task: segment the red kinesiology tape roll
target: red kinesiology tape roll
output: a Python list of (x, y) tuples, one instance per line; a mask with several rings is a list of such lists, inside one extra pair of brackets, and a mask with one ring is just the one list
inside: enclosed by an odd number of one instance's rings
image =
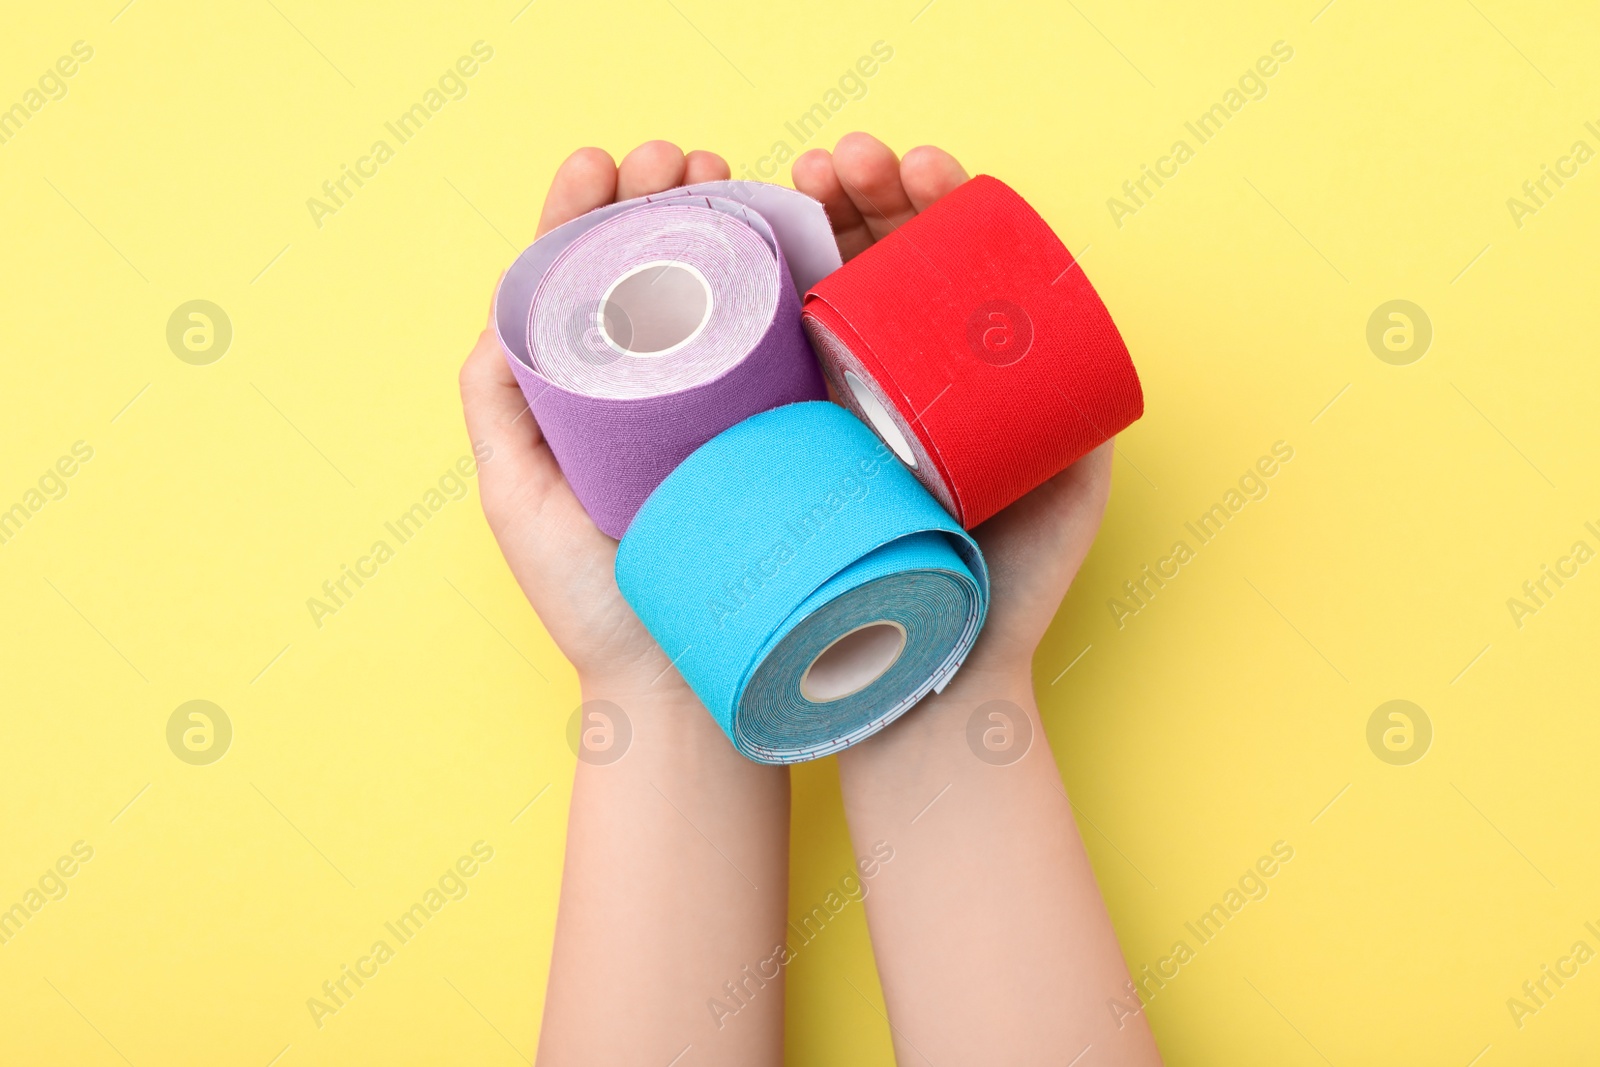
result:
[(995, 178), (979, 175), (816, 284), (806, 295), (803, 318), (839, 398), (874, 429), (965, 528), (971, 528), (1018, 499), (1139, 418), (1144, 409), (1141, 386), (1125, 344), (1100, 298), (1062, 241), (1018, 194)]

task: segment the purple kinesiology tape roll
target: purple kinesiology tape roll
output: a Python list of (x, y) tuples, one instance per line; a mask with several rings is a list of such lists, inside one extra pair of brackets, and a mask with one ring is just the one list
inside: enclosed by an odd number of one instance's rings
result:
[(550, 231), (522, 253), (506, 273), (496, 294), (494, 317), (500, 342), (546, 441), (579, 500), (601, 530), (619, 539), (650, 492), (697, 447), (751, 415), (788, 403), (827, 398), (825, 384), (800, 322), (800, 295), (841, 263), (822, 205), (794, 190), (756, 182), (726, 181), (684, 187), (603, 207)]

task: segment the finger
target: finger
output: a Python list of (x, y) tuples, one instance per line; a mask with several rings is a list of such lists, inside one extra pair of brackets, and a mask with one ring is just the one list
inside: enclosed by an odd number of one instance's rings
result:
[(834, 151), (835, 169), (848, 195), (859, 211), (874, 239), (880, 239), (914, 216), (916, 211), (901, 182), (899, 161), (888, 147), (870, 135), (858, 132), (845, 135)]
[(537, 232), (538, 236), (597, 207), (613, 202), (616, 198), (618, 177), (615, 163), (605, 150), (590, 147), (579, 149), (566, 159), (558, 169), (546, 198)]
[(617, 199), (624, 200), (659, 192), (684, 184), (685, 158), (678, 146), (666, 141), (657, 140), (644, 143), (628, 154), (621, 163), (618, 173)]
[(792, 166), (792, 178), (796, 189), (822, 203), (831, 225), (843, 259), (847, 261), (871, 244), (873, 237), (860, 213), (839, 180), (832, 155), (826, 149), (814, 149), (799, 156)]
[(934, 146), (920, 146), (907, 152), (900, 165), (900, 176), (903, 187), (916, 211), (921, 212), (968, 179), (967, 172), (951, 154)]
[(689, 153), (686, 158), (683, 184), (693, 185), (706, 182), (726, 180), (730, 178), (731, 172), (728, 164), (721, 156), (708, 151), (696, 150)]

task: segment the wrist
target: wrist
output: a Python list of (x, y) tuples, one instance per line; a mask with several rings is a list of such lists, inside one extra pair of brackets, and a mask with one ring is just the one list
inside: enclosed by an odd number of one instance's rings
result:
[(674, 671), (656, 681), (613, 676), (579, 676), (580, 699), (585, 706), (609, 704), (637, 723), (650, 726), (658, 733), (662, 726), (675, 733), (687, 724), (698, 726), (703, 722), (714, 725), (705, 707)]
[(968, 728), (980, 708), (997, 701), (1007, 720), (1027, 719), (1017, 727), (1032, 739), (1041, 733), (1030, 671), (1024, 666), (988, 662), (961, 668), (941, 693), (931, 693), (879, 733), (838, 755), (841, 778), (846, 784), (860, 777), (869, 780), (898, 779), (908, 774), (921, 773), (947, 777), (950, 771), (975, 760)]
[(579, 689), (583, 700), (603, 699), (621, 703), (657, 706), (690, 703), (700, 706), (695, 694), (675, 671), (668, 670), (657, 678), (630, 675), (624, 672), (578, 672)]
[(918, 709), (932, 702), (939, 707), (962, 705), (968, 708), (990, 700), (1005, 699), (1029, 705), (1033, 704), (1033, 681), (1030, 663), (1003, 663), (985, 662), (974, 665), (965, 665), (958, 671), (941, 693), (932, 693), (919, 704)]
[(653, 752), (659, 755), (722, 748), (732, 751), (730, 743), (703, 704), (676, 672), (670, 670), (657, 679), (631, 677), (623, 673), (579, 674), (580, 697), (586, 722), (595, 712), (621, 725), (617, 728), (628, 731), (633, 747), (642, 752)]

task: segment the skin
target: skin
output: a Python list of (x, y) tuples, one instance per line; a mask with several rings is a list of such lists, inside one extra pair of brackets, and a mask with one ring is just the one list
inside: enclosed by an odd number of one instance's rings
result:
[[(669, 1062), (689, 1047), (682, 1064), (781, 1064), (783, 1047), (782, 975), (759, 986), (740, 971), (770, 957), (786, 935), (788, 777), (785, 771), (740, 758), (619, 595), (612, 574), (617, 543), (596, 530), (566, 484), (504, 360), (490, 323), (460, 372), (468, 433), (494, 450), (479, 476), (484, 511), (514, 574), (548, 631), (576, 668), (584, 700), (608, 699), (624, 709), (634, 733), (626, 758), (605, 766), (579, 762), (572, 798), (563, 886), (539, 1051), (540, 1063)], [(886, 842), (895, 855), (873, 875), (865, 906), (899, 1063), (956, 1064), (1160, 1064), (1143, 1013), (1115, 1022), (1106, 1000), (1126, 995), (1127, 972), (1039, 719), (1032, 686), (1031, 658), (1093, 541), (1110, 489), (1111, 446), (1107, 443), (975, 530), (991, 569), (994, 597), (985, 631), (952, 684), (877, 735), (837, 757), (846, 812), (858, 857)], [(966, 180), (961, 164), (940, 148), (918, 147), (901, 159), (874, 137), (853, 132), (834, 151), (812, 150), (794, 161), (794, 185), (824, 203), (846, 261)], [(601, 149), (579, 149), (559, 167), (544, 207), (539, 234), (605, 203), (730, 175), (722, 158), (656, 141), (639, 146), (617, 166)], [(1004, 699), (1014, 737), (1031, 728), (1032, 743), (1021, 758), (1001, 767), (977, 758), (966, 740), (974, 708)], [(717, 1023), (706, 1004), (730, 981), (743, 982), (745, 1007)]]

